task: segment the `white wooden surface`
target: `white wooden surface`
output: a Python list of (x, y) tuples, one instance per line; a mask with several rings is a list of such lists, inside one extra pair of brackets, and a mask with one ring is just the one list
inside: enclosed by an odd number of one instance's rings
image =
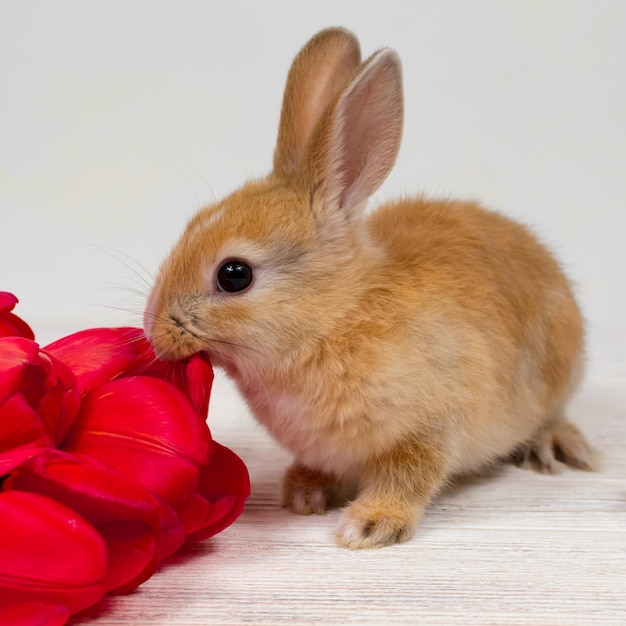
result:
[(278, 506), (280, 475), (290, 460), (249, 417), (226, 380), (220, 377), (216, 382), (210, 419), (214, 437), (240, 454), (250, 469), (253, 493), (240, 520), (213, 540), (187, 548), (174, 557), (137, 591), (129, 596), (107, 599), (96, 616), (74, 620), (75, 626), (254, 624), (468, 624), (601, 625), (626, 623), (626, 332), (597, 339), (591, 347), (592, 370), (570, 413), (604, 455), (602, 471), (592, 474), (570, 470), (552, 477), (509, 466), (502, 467), (491, 476), (459, 484), (441, 496), (428, 512), (412, 542), (373, 552), (348, 552), (333, 545), (333, 529), (339, 516), (336, 510), (323, 517), (295, 517)]

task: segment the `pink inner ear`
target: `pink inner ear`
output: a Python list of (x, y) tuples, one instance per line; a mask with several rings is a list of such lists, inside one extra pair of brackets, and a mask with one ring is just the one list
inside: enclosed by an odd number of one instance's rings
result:
[(368, 105), (368, 101), (372, 95), (372, 89), (368, 84), (356, 89), (350, 111), (345, 114), (345, 120), (341, 129), (344, 158), (342, 164), (343, 180), (347, 185), (340, 197), (340, 204), (343, 206), (351, 189), (366, 168), (372, 141), (376, 131), (375, 119)]
[(377, 190), (389, 173), (395, 162), (400, 145), (403, 116), (403, 101), (399, 60), (393, 51), (385, 50), (374, 55), (338, 102), (334, 123), (335, 127), (331, 144), (331, 167), (334, 171), (335, 184), (339, 186), (339, 201), (342, 208), (358, 207)]

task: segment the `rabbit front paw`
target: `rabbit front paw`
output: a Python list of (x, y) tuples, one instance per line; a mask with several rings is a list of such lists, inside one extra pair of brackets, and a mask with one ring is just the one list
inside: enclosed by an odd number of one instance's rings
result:
[(295, 462), (286, 472), (283, 483), (282, 506), (294, 513), (302, 515), (316, 514), (323, 515), (332, 499), (338, 485), (336, 478), (331, 475), (305, 467)]
[(351, 549), (368, 549), (379, 548), (406, 541), (413, 536), (419, 517), (418, 512), (409, 508), (399, 508), (356, 501), (345, 509), (336, 532), (336, 540), (339, 545)]

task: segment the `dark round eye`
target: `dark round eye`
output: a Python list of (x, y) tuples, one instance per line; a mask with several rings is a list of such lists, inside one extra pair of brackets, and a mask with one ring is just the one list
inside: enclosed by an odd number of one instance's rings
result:
[(217, 274), (217, 287), (219, 291), (224, 292), (232, 293), (241, 291), (247, 288), (251, 284), (253, 275), (252, 269), (245, 263), (237, 260), (225, 262), (220, 268)]

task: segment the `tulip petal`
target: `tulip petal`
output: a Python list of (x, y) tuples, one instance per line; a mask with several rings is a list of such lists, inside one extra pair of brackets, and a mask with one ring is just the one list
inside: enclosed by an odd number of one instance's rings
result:
[(199, 415), (206, 419), (208, 412), (210, 397), (214, 375), (211, 364), (206, 355), (202, 354), (196, 354), (189, 358), (185, 370), (185, 385), (187, 392)]
[[(65, 435), (78, 411), (80, 399), (76, 390), (75, 378), (67, 366), (39, 349), (39, 345), (29, 339), (12, 337), (14, 338), (0, 338), (0, 407), (11, 396), (19, 393), (38, 416), (41, 428), (46, 430), (55, 444), (59, 444)], [(2, 441), (7, 423), (0, 419), (0, 450), (4, 447)]]
[(0, 337), (5, 337), (16, 336), (34, 340), (34, 333), (28, 324), (19, 317), (11, 312), (14, 308), (18, 301), (17, 297), (8, 292), (0, 292)]
[(56, 445), (61, 445), (79, 411), (80, 405), (80, 397), (76, 388), (74, 378), (70, 370), (65, 367), (63, 363), (56, 361), (57, 373), (59, 377), (58, 383), (53, 387), (42, 397), (38, 407), (38, 412), (42, 419), (47, 425)]
[(16, 394), (0, 405), (0, 477), (9, 472), (19, 465), (22, 461), (36, 454), (42, 449), (54, 445), (38, 414), (29, 406), (23, 396)]
[(31, 458), (48, 449), (47, 447), (39, 447), (28, 445), (10, 450), (4, 452), (0, 452), (0, 483), (4, 476), (8, 474), (23, 463)]
[(141, 522), (130, 520), (121, 521), (98, 525), (97, 529), (102, 535), (106, 543), (109, 560), (109, 575), (104, 583), (108, 593), (116, 595), (121, 595), (129, 593), (146, 580), (154, 573), (159, 562), (158, 541), (153, 529)]
[(80, 397), (76, 388), (76, 380), (70, 369), (64, 363), (41, 350), (28, 368), (26, 368), (20, 389), (31, 405), (35, 409), (42, 419), (54, 441), (57, 445), (61, 443), (78, 412), (80, 404)]
[(0, 315), (0, 337), (9, 337), (14, 336), (27, 338), (33, 341), (35, 337), (33, 332), (29, 325), (17, 316), (11, 313), (5, 313)]
[(74, 510), (89, 522), (100, 532), (106, 544), (110, 569), (104, 585), (106, 590), (118, 593), (127, 593), (143, 582), (154, 572), (159, 560), (158, 552), (161, 523), (161, 508), (154, 496), (137, 482), (100, 464), (83, 462), (69, 454), (54, 450), (48, 450), (35, 457), (15, 471), (6, 481), (4, 487), (7, 491), (14, 489), (42, 494)]
[(188, 399), (175, 387), (159, 379), (139, 376), (114, 380), (85, 395), (80, 412), (63, 446), (64, 449), (78, 455), (87, 455), (133, 478), (177, 508), (192, 496), (198, 479), (197, 465), (206, 462), (211, 446), (210, 434), (206, 425), (197, 415)]
[(138, 340), (136, 345), (140, 351), (140, 357), (136, 367), (129, 374), (153, 376), (168, 381), (189, 397), (199, 415), (205, 420), (208, 413), (209, 400), (214, 377), (213, 370), (208, 355), (201, 353), (194, 354), (186, 359), (174, 362), (164, 362), (157, 359), (151, 345), (145, 340)]
[(8, 337), (4, 338), (0, 337), (0, 403), (4, 402), (8, 397), (12, 395), (20, 384), (26, 368), (37, 356), (39, 349), (39, 345), (29, 339), (14, 337)]
[(249, 474), (247, 468), (239, 456), (228, 448), (214, 441), (209, 463), (201, 467), (201, 480), (197, 491), (210, 500), (212, 496), (224, 494), (233, 494), (242, 499), (247, 499), (250, 494), (250, 487)]
[(212, 514), (212, 505), (204, 498), (195, 492), (190, 499), (183, 506), (178, 509), (177, 513), (181, 521), (186, 536), (203, 528), (206, 523), (210, 518)]
[(19, 301), (17, 297), (13, 294), (9, 292), (0, 291), (0, 314), (12, 311), (16, 305)]
[(187, 534), (187, 542), (201, 541), (216, 534), (230, 525), (240, 516), (250, 492), (249, 474), (243, 461), (231, 450), (214, 441), (210, 463), (200, 467), (200, 479), (197, 492), (178, 512)]
[(213, 372), (208, 356), (204, 354), (193, 355), (188, 359), (176, 362), (165, 362), (159, 361), (141, 329), (126, 327), (119, 328), (100, 328), (84, 330), (61, 339), (47, 346), (45, 350), (67, 364), (75, 374), (81, 394), (118, 377), (149, 376), (165, 380), (173, 384), (189, 397), (201, 417), (206, 418), (213, 376)]
[(20, 605), (27, 605), (34, 602), (53, 607), (66, 607), (71, 615), (96, 603), (104, 594), (103, 581), (107, 573), (106, 549), (103, 540), (93, 527), (72, 510), (46, 497), (36, 494), (17, 491), (0, 492), (0, 518), (2, 522), (2, 532), (0, 536), (0, 606), (6, 611), (20, 611)]
[(58, 340), (45, 347), (45, 350), (69, 366), (76, 378), (80, 394), (92, 389), (119, 376), (134, 366), (139, 354), (137, 343), (143, 339), (143, 332), (138, 328), (98, 328), (83, 330)]
[(185, 542), (185, 531), (179, 517), (172, 507), (164, 499), (156, 497), (161, 509), (161, 531), (162, 529), (159, 558), (162, 560), (174, 554)]
[(68, 608), (60, 605), (49, 605), (39, 602), (27, 602), (22, 604), (9, 606), (0, 606), (0, 624), (7, 626), (15, 625), (24, 626), (64, 626), (71, 615)]

